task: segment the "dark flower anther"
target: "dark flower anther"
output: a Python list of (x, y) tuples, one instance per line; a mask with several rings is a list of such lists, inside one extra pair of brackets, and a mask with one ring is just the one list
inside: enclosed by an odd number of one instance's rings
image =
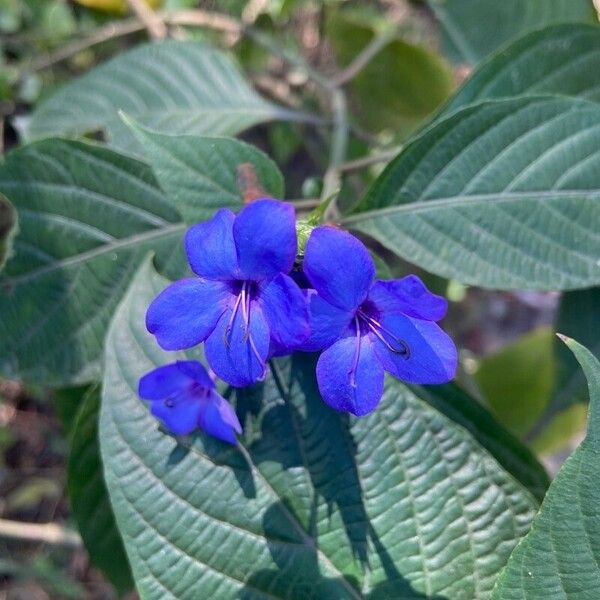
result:
[(204, 367), (198, 361), (177, 361), (177, 362), (157, 368), (143, 376), (139, 382), (139, 396), (151, 403), (151, 412), (173, 435), (187, 435), (199, 429), (212, 436), (232, 444), (236, 443), (235, 433), (241, 433), (241, 426), (234, 410), (230, 404), (216, 392), (215, 386)]
[(310, 304), (311, 336), (301, 347), (307, 351), (323, 351), (317, 363), (317, 378), (323, 399), (333, 408), (364, 416), (376, 407), (382, 395), (385, 371), (406, 382), (425, 384), (444, 383), (454, 378), (457, 361), (456, 346), (435, 322), (443, 318), (447, 309), (447, 300), (430, 292), (418, 277), (411, 275), (399, 280), (375, 281), (375, 265), (366, 247), (349, 233), (329, 227), (318, 227), (312, 232), (306, 247), (303, 269), (313, 288), (307, 292)]
[(290, 204), (263, 198), (247, 206), (237, 215), (226, 209), (219, 210), (211, 220), (191, 227), (186, 236), (185, 247), (191, 268), (199, 277), (177, 281), (164, 290), (149, 307), (146, 318), (147, 329), (155, 335), (160, 346), (167, 350), (186, 349), (205, 341), (206, 359), (216, 374), (225, 381), (235, 386), (246, 386), (262, 379), (265, 375), (266, 361), (269, 357), (289, 353), (309, 336), (308, 308), (302, 291), (288, 275), (293, 266), (297, 250), (295, 211)]

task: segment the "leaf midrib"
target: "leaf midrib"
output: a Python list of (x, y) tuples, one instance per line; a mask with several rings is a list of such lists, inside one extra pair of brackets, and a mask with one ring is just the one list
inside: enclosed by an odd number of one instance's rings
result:
[[(331, 561), (318, 546), (313, 538), (308, 534), (295, 516), (287, 507), (283, 499), (277, 492), (252, 459), (249, 451), (245, 446), (238, 442), (237, 449), (242, 455), (246, 463), (256, 477), (261, 480), (265, 488), (277, 503), (282, 513), (294, 528), (302, 540), (304, 545), (314, 551), (323, 564), (327, 566), (331, 572), (337, 575), (341, 583), (351, 597), (357, 600), (363, 600), (358, 590), (348, 581), (344, 575)], [(116, 426), (116, 431), (127, 448), (150, 473), (154, 477), (156, 477), (151, 469), (131, 446), (117, 425), (117, 421), (113, 417), (112, 421)], [(196, 446), (184, 443), (179, 438), (178, 442), (188, 449), (202, 460), (214, 466), (219, 466), (210, 457), (202, 453)], [(231, 527), (242, 530), (246, 533), (266, 540), (270, 539), (259, 535), (249, 530), (227, 523)], [(145, 350), (145, 346), (136, 339), (137, 346), (148, 359), (152, 360)], [(131, 388), (126, 375), (119, 362), (118, 367), (124, 382)], [(183, 501), (190, 502), (177, 495), (175, 491), (168, 488), (171, 492)], [(201, 510), (210, 520), (215, 518)], [(136, 338), (134, 327), (130, 326), (130, 330)], [(279, 543), (290, 543), (283, 540), (273, 540)], [(193, 510), (200, 510), (195, 505)]]
[(82, 253), (63, 259), (58, 260), (52, 264), (38, 268), (19, 276), (13, 277), (7, 277), (1, 281), (10, 286), (23, 284), (43, 275), (62, 269), (86, 262), (104, 254), (128, 248), (155, 239), (159, 239), (181, 231), (182, 233), (187, 227), (186, 223), (177, 223), (163, 228), (155, 229), (117, 240), (113, 243), (108, 243)]
[(503, 203), (521, 200), (523, 201), (538, 202), (552, 200), (568, 200), (572, 201), (584, 199), (595, 200), (600, 199), (600, 190), (572, 190), (540, 191), (530, 191), (505, 193), (500, 191), (492, 193), (467, 195), (460, 195), (429, 199), (421, 199), (399, 205), (377, 208), (347, 216), (343, 219), (343, 223), (352, 223), (393, 214), (404, 213), (415, 213), (426, 212), (438, 209), (457, 208), (474, 204), (482, 204), (486, 202)]

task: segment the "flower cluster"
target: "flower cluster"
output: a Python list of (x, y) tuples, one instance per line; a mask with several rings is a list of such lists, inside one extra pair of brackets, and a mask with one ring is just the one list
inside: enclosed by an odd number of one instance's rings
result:
[[(435, 323), (446, 314), (446, 299), (430, 293), (420, 279), (412, 275), (399, 280), (375, 281), (375, 265), (366, 247), (349, 233), (329, 226), (315, 227), (307, 241), (301, 273), (294, 270), (298, 249), (294, 208), (278, 200), (260, 199), (245, 207), (236, 217), (230, 210), (220, 209), (211, 220), (191, 227), (184, 240), (188, 261), (196, 276), (172, 283), (151, 303), (146, 316), (147, 327), (164, 350), (182, 350), (204, 343), (206, 361), (217, 376), (235, 387), (247, 386), (264, 379), (269, 358), (299, 351), (321, 352), (316, 374), (323, 401), (338, 410), (362, 416), (373, 410), (381, 399), (385, 371), (407, 382), (427, 384), (447, 382), (454, 377), (457, 359), (454, 343)], [(227, 442), (235, 443), (235, 432), (242, 430), (231, 406), (215, 390), (214, 384), (199, 362), (181, 361), (154, 370), (140, 380), (139, 396), (152, 402), (152, 412), (173, 434), (187, 434), (198, 428)]]

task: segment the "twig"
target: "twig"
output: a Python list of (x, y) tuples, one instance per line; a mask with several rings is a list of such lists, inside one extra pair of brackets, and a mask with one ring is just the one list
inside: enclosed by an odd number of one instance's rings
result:
[(374, 37), (372, 41), (361, 51), (347, 67), (338, 73), (334, 80), (335, 85), (341, 86), (347, 83), (359, 74), (367, 65), (386, 45), (396, 37), (396, 30), (392, 29)]
[(39, 523), (29, 523), (0, 519), (0, 537), (35, 542), (41, 542), (50, 544), (74, 547), (81, 547), (82, 541), (78, 533), (72, 530), (67, 529), (55, 523), (37, 524)]
[(321, 199), (313, 198), (311, 199), (295, 199), (289, 200), (294, 206), (298, 210), (310, 210), (316, 208), (321, 203)]
[[(86, 48), (113, 38), (145, 29), (155, 38), (164, 37), (167, 32), (166, 25), (204, 26), (239, 36), (245, 35), (259, 45), (301, 71), (329, 96), (333, 115), (333, 130), (329, 165), (324, 176), (324, 183), (321, 201), (326, 200), (339, 189), (341, 171), (339, 168), (345, 159), (349, 134), (349, 128), (346, 97), (342, 89), (331, 80), (314, 68), (297, 53), (291, 52), (253, 27), (230, 17), (197, 9), (186, 10), (169, 13), (152, 11), (142, 0), (127, 0), (137, 15), (137, 19), (124, 22), (101, 29), (85, 40), (81, 40), (64, 48), (56, 54), (46, 58), (43, 62), (33, 65), (34, 71), (44, 68), (67, 58)], [(333, 201), (328, 208), (330, 216), (336, 211)]]
[(300, 54), (292, 52), (278, 44), (272, 39), (256, 29), (252, 27), (242, 25), (242, 33), (259, 45), (284, 61), (300, 70), (315, 83), (324, 90), (329, 93), (336, 90), (336, 86), (326, 77), (304, 60)]
[(409, 11), (407, 6), (404, 4), (388, 16), (391, 21), (383, 32), (376, 35), (363, 49), (345, 69), (338, 73), (334, 80), (335, 85), (340, 86), (344, 85), (358, 75), (379, 52), (388, 44), (398, 36), (398, 28), (408, 15)]
[(156, 14), (148, 4), (146, 4), (145, 0), (126, 0), (129, 6), (146, 28), (151, 38), (156, 40), (163, 39), (168, 35), (168, 29), (161, 17)]
[(165, 22), (174, 25), (192, 26), (203, 27), (233, 34), (240, 35), (242, 28), (242, 23), (235, 19), (219, 13), (215, 13), (198, 9), (190, 9), (188, 10), (181, 10), (169, 13), (165, 12), (159, 13)]
[(135, 17), (116, 23), (111, 23), (94, 31), (91, 35), (85, 38), (73, 41), (51, 54), (33, 61), (30, 65), (31, 71), (39, 71), (47, 68), (65, 60), (91, 47), (118, 37), (124, 36), (144, 30), (144, 25)]
[[(333, 120), (334, 121), (329, 164), (324, 176), (321, 200), (326, 201), (339, 190), (341, 172), (339, 168), (345, 159), (346, 155), (349, 131), (348, 125), (347, 104), (345, 95), (340, 89), (334, 88), (332, 95)], [(337, 210), (335, 205), (335, 201), (331, 201), (324, 215), (325, 220), (333, 220), (337, 215)]]
[(249, 24), (254, 24), (262, 12), (266, 9), (268, 4), (268, 0), (248, 0), (248, 1), (242, 12), (242, 19), (244, 23)]
[(387, 162), (395, 157), (401, 150), (402, 146), (393, 148), (374, 155), (352, 160), (339, 165), (339, 170), (344, 173), (359, 170), (383, 162)]

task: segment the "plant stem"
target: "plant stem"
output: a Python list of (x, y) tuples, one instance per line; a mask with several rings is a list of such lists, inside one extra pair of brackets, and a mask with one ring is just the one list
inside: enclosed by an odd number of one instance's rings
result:
[(81, 538), (77, 532), (67, 529), (55, 523), (48, 523), (44, 524), (34, 523), (29, 523), (0, 519), (0, 538), (6, 538), (59, 545), (75, 547), (80, 547), (82, 544)]
[(347, 83), (357, 76), (360, 71), (365, 68), (372, 59), (392, 40), (396, 37), (396, 32), (394, 28), (379, 35), (375, 36), (371, 42), (361, 51), (347, 67), (338, 73), (334, 80), (335, 85), (341, 86)]
[[(341, 173), (340, 166), (346, 158), (349, 130), (348, 124), (347, 103), (345, 95), (341, 89), (337, 88), (333, 88), (331, 93), (333, 114), (333, 131), (331, 145), (329, 164), (324, 176), (321, 201), (327, 201), (331, 196), (337, 192), (340, 186)], [(337, 217), (337, 211), (334, 200), (329, 205), (325, 213), (325, 220), (331, 220)]]
[(344, 173), (359, 170), (383, 162), (387, 162), (395, 157), (402, 149), (402, 145), (389, 150), (373, 155), (345, 162), (339, 166), (339, 170)]
[(144, 0), (126, 0), (129, 6), (143, 24), (151, 38), (155, 40), (164, 39), (168, 33), (167, 27), (161, 17), (156, 13), (152, 9)]
[[(315, 69), (297, 53), (291, 52), (255, 28), (236, 19), (217, 13), (196, 9), (167, 12), (154, 12), (141, 0), (127, 0), (132, 8), (136, 12), (137, 18), (110, 25), (100, 29), (84, 40), (79, 40), (31, 66), (32, 70), (40, 70), (48, 67), (92, 46), (120, 36), (126, 35), (146, 29), (153, 38), (159, 39), (167, 35), (167, 25), (196, 26), (206, 27), (240, 36), (246, 36), (265, 49), (302, 72), (329, 96), (331, 110), (333, 114), (333, 128), (329, 163), (325, 173), (321, 201), (327, 200), (338, 190), (342, 171), (341, 167), (346, 157), (350, 125), (349, 127), (346, 97), (340, 85)], [(363, 67), (374, 54), (372, 48), (367, 52), (368, 47), (359, 55), (360, 65), (354, 65), (353, 70)], [(333, 218), (336, 214), (335, 203), (331, 202), (325, 215)]]

